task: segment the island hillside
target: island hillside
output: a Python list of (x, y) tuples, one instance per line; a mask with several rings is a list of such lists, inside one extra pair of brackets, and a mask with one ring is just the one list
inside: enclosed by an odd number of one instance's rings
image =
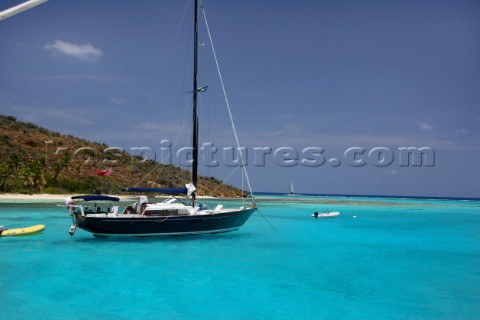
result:
[[(48, 130), (35, 124), (18, 121), (15, 117), (0, 115), (0, 192), (7, 193), (58, 193), (62, 194), (89, 193), (97, 194), (101, 193), (116, 194), (121, 194), (124, 188), (133, 186), (142, 187), (178, 187), (190, 182), (190, 172), (172, 165), (165, 165), (149, 160), (144, 160), (140, 157), (112, 148), (103, 143), (98, 143)], [(242, 195), (242, 190), (225, 184), (213, 177), (200, 176), (198, 184), (198, 195), (203, 196), (238, 197)]]

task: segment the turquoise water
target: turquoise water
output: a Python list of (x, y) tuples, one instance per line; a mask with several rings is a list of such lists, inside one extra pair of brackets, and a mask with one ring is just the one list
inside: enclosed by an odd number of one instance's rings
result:
[[(118, 238), (98, 239), (79, 229), (73, 238), (68, 233), (70, 218), (66, 210), (51, 204), (16, 204), (0, 203), (0, 224), (13, 228), (43, 223), (47, 226), (44, 234), (20, 238), (0, 238), (0, 310), (3, 317), (10, 319), (296, 319), (476, 319), (480, 311), (480, 201), (342, 198), (326, 197), (287, 200), (269, 198), (259, 202), (261, 215), (256, 213), (240, 231), (218, 235), (165, 238)], [(341, 211), (341, 216), (330, 220), (311, 218), (310, 213), (324, 210)]]

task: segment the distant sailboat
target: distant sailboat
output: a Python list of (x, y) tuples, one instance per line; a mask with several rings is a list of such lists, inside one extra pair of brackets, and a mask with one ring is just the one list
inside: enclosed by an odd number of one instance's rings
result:
[(290, 187), (290, 192), (285, 195), (292, 196), (297, 196), (301, 195), (299, 194), (294, 191), (293, 183), (291, 180)]

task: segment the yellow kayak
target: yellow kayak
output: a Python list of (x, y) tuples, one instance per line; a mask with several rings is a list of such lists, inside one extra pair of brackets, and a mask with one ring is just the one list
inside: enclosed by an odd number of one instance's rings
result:
[(37, 225), (24, 228), (7, 229), (0, 233), (1, 238), (2, 237), (13, 236), (27, 236), (37, 234), (41, 232), (45, 229), (45, 226), (41, 224)]

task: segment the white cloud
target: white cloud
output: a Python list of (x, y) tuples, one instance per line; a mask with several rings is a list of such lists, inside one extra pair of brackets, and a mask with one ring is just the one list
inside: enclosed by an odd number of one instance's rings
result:
[(461, 128), (454, 131), (461, 134), (467, 134), (470, 132), (465, 128)]
[(103, 53), (100, 49), (96, 48), (90, 44), (76, 44), (67, 42), (60, 40), (55, 40), (53, 44), (52, 43), (48, 43), (43, 47), (48, 51), (55, 53), (73, 57), (81, 60), (90, 61), (95, 61), (102, 57)]
[(399, 172), (397, 170), (393, 169), (385, 169), (384, 168), (383, 173), (388, 174), (398, 174)]
[(102, 76), (97, 75), (79, 74), (65, 74), (63, 75), (56, 75), (52, 76), (53, 79), (66, 80), (82, 80), (98, 82), (104, 82), (109, 81), (109, 78)]
[(123, 99), (119, 98), (111, 98), (111, 102), (112, 102), (117, 105), (119, 105), (123, 103), (124, 101)]
[(420, 122), (419, 125), (422, 130), (432, 130), (434, 128), (433, 125), (430, 124), (426, 122)]
[(49, 128), (49, 124), (52, 122), (58, 122), (66, 124), (93, 125), (95, 122), (88, 118), (84, 109), (76, 108), (43, 108), (41, 109), (33, 107), (26, 107), (14, 105), (10, 107), (14, 114), (22, 113), (22, 117), (17, 117), (22, 121), (28, 121)]

